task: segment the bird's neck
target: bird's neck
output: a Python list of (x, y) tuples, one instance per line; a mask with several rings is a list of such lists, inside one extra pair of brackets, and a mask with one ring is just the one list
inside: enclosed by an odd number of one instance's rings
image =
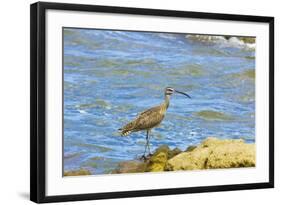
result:
[(170, 100), (170, 95), (165, 95), (165, 102), (164, 102), (166, 109), (168, 109)]

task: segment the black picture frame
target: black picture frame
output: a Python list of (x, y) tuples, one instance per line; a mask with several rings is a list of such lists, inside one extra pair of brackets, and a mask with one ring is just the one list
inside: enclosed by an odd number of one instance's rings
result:
[[(150, 9), (117, 7), (89, 5), (75, 4), (55, 3), (39, 2), (31, 5), (30, 10), (30, 199), (35, 202), (39, 203), (84, 200), (91, 200), (115, 198), (148, 196), (208, 192), (239, 190), (251, 189), (270, 188), (274, 188), (274, 18), (272, 17), (210, 13)], [(222, 20), (256, 22), (261, 22), (269, 24), (269, 117), (269, 182), (229, 185), (211, 186), (184, 188), (176, 188), (152, 190), (129, 191), (121, 192), (97, 193), (51, 196), (46, 196), (46, 167), (45, 163), (46, 153), (46, 128), (45, 124), (46, 110), (46, 83), (45, 79), (46, 73), (45, 62), (46, 16), (47, 9), (74, 11), (129, 14), (173, 17)]]

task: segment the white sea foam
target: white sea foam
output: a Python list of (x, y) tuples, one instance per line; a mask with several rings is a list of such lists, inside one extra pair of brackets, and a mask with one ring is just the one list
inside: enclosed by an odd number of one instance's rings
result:
[(78, 112), (82, 114), (86, 114), (88, 113), (84, 110), (82, 110), (78, 109)]
[(231, 37), (228, 39), (223, 36), (218, 36), (200, 35), (186, 35), (186, 38), (193, 41), (197, 41), (202, 43), (219, 44), (224, 47), (237, 47), (247, 49), (255, 49), (256, 44), (254, 43), (246, 43), (238, 38), (236, 37)]

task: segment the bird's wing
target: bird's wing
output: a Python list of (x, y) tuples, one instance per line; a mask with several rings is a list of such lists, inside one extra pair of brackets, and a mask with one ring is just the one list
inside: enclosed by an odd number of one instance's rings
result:
[(139, 115), (135, 121), (135, 125), (134, 129), (136, 130), (140, 130), (149, 129), (154, 127), (160, 123), (163, 119), (164, 118), (164, 114), (161, 112), (161, 108), (160, 106), (156, 106), (156, 107), (151, 108), (143, 112)]
[(156, 106), (144, 111), (145, 112), (140, 113), (135, 119), (127, 124), (123, 127), (119, 129), (121, 132), (121, 134), (125, 136), (131, 133), (132, 132), (141, 130), (150, 129), (154, 127), (160, 123), (163, 120), (164, 116), (161, 111), (161, 106)]

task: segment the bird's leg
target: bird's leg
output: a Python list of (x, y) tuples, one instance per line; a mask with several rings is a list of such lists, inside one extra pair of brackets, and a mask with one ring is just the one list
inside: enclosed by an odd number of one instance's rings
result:
[(150, 141), (150, 135), (149, 137), (150, 130), (147, 130), (147, 140), (148, 152), (148, 156), (149, 156), (153, 155), (150, 153), (150, 144), (149, 139)]
[(142, 159), (144, 159), (145, 161), (146, 157), (146, 155), (145, 157), (147, 146), (149, 150), (149, 154), (150, 153), (149, 142), (149, 130), (147, 130), (146, 141), (145, 149), (144, 153), (141, 158)]

